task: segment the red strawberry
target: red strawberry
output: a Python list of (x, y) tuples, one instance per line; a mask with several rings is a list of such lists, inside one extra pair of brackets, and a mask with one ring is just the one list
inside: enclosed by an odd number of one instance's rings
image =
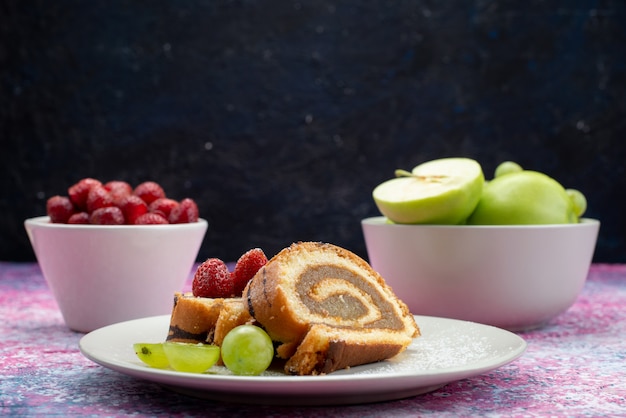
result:
[(161, 213), (165, 218), (169, 218), (170, 212), (176, 207), (180, 204), (175, 200), (167, 198), (159, 198), (152, 202), (148, 207), (149, 212), (157, 213)]
[(137, 219), (148, 212), (148, 207), (146, 203), (139, 197), (135, 195), (127, 195), (122, 198), (119, 202), (118, 207), (121, 209), (125, 219), (125, 224), (135, 224)]
[(158, 213), (153, 213), (147, 212), (136, 218), (134, 225), (150, 225), (165, 224), (169, 224), (168, 220)]
[(94, 185), (89, 191), (87, 198), (86, 204), (87, 212), (91, 214), (91, 213), (97, 209), (105, 207), (114, 206), (113, 199), (110, 192), (102, 185)]
[(89, 216), (89, 220), (91, 224), (104, 225), (120, 225), (124, 224), (124, 217), (121, 210), (117, 207), (113, 206), (103, 207), (94, 210)]
[(86, 203), (89, 192), (93, 186), (97, 185), (101, 185), (101, 181), (91, 178), (83, 178), (78, 182), (71, 186), (68, 190), (69, 198), (75, 206), (81, 210), (86, 210), (87, 208)]
[(266, 264), (268, 260), (263, 251), (259, 248), (255, 248), (248, 251), (241, 256), (237, 262), (231, 276), (233, 283), (235, 296), (240, 297), (244, 289), (247, 284), (262, 266)]
[(108, 182), (104, 184), (105, 189), (106, 189), (110, 192), (114, 202), (119, 205), (121, 201), (124, 197), (132, 194), (133, 192), (132, 186), (128, 183), (124, 181), (117, 180), (113, 180)]
[(222, 298), (233, 297), (234, 293), (233, 288), (233, 283), (227, 265), (221, 260), (217, 258), (209, 258), (199, 266), (194, 276), (192, 284), (192, 292), (195, 297)]
[(135, 188), (134, 193), (136, 195), (143, 199), (148, 205), (157, 199), (166, 197), (165, 193), (162, 187), (158, 183), (151, 181), (147, 181), (140, 184)]
[(70, 217), (67, 222), (69, 224), (89, 224), (89, 214), (85, 212), (77, 212), (79, 213), (75, 213), (71, 216)]
[(69, 198), (65, 196), (56, 195), (48, 199), (46, 203), (46, 209), (47, 213), (50, 218), (51, 222), (56, 223), (67, 223), (68, 220), (74, 212), (74, 206)]
[(194, 200), (189, 198), (185, 198), (180, 202), (178, 206), (173, 208), (170, 214), (169, 219), (170, 223), (174, 224), (183, 223), (188, 223), (197, 222), (199, 217), (199, 210), (197, 205)]

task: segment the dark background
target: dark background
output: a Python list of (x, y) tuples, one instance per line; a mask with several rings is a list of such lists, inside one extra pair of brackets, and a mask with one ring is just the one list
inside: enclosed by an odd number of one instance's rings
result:
[(0, 2), (0, 261), (34, 261), (23, 225), (24, 218), (44, 214), (46, 200), (83, 177), (127, 180), (134, 185), (145, 180), (159, 181), (172, 198), (194, 197), (210, 226), (198, 259), (215, 256), (231, 262), (249, 248), (261, 246), (269, 256), (296, 240), (319, 240), (338, 244), (366, 256), (359, 219), (378, 214), (370, 192), (398, 168), (410, 169), (422, 161), (451, 155), (477, 158), (489, 178), (500, 161), (511, 160), (553, 176), (565, 186), (581, 189), (590, 201), (587, 215), (603, 221), (595, 262), (626, 262), (624, 211), (626, 135), (626, 6), (624, 1), (360, 1), (13, 1)]

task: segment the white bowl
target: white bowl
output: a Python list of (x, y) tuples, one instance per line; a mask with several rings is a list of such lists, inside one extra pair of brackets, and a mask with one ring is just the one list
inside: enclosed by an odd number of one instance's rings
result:
[(78, 332), (88, 332), (103, 326), (127, 320), (170, 313), (172, 306), (174, 292), (181, 290), (192, 269), (208, 226), (207, 221), (202, 219), (194, 223), (166, 225), (72, 225), (51, 223), (48, 216), (26, 219), (25, 227), (44, 277), (53, 293), (68, 327)]
[(566, 310), (574, 303), (587, 277), (595, 248), (600, 222), (592, 219), (584, 219), (578, 224), (555, 225), (469, 226), (424, 225), (407, 225), (389, 224), (383, 216), (361, 220), (370, 264), (377, 270), (414, 314), (469, 320), (512, 330), (521, 330), (539, 327)]

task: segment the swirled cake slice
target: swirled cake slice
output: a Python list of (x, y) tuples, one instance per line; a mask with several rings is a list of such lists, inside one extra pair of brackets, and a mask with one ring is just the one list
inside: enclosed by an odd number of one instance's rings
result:
[(204, 343), (220, 345), (226, 334), (234, 327), (247, 323), (253, 323), (254, 319), (250, 316), (242, 298), (210, 298), (196, 297), (189, 293), (181, 293), (177, 292), (174, 296), (174, 303), (170, 320), (170, 324), (167, 341), (194, 343)]
[(286, 373), (299, 375), (322, 374), (348, 367), (383, 360), (394, 356), (403, 351), (421, 333), (406, 305), (397, 297), (379, 274), (372, 269), (368, 263), (348, 250), (331, 244), (312, 242), (294, 243), (280, 252), (258, 271), (244, 291), (243, 296), (250, 314), (268, 333), (273, 340), (280, 343), (277, 349), (277, 355), (287, 360), (285, 367)]

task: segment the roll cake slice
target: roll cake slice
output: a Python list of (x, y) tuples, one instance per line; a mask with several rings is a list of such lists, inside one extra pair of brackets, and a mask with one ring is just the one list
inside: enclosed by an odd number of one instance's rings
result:
[(169, 331), (166, 340), (176, 342), (215, 344), (220, 346), (225, 335), (233, 328), (239, 325), (255, 322), (248, 312), (247, 307), (242, 298), (210, 298), (196, 297), (189, 293), (176, 292), (174, 296), (174, 302), (170, 322)]
[(284, 371), (289, 374), (302, 375), (324, 374), (344, 368), (388, 359), (404, 351), (414, 338), (420, 336), (420, 330), (405, 304), (398, 298), (380, 275), (365, 261), (350, 251), (331, 244), (314, 242), (299, 242), (287, 247), (272, 258), (262, 267), (248, 284), (243, 293), (243, 297), (250, 315), (265, 329), (273, 340), (278, 343), (276, 355), (287, 360)]

